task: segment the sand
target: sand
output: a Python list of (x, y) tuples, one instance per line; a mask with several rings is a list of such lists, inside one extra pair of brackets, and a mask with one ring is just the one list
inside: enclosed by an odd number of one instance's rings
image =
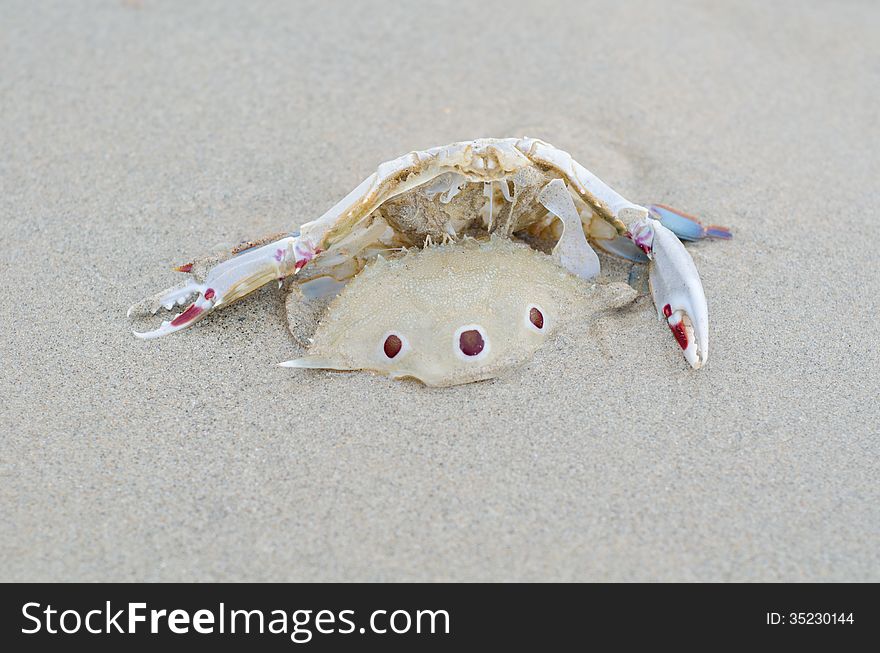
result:
[[(880, 57), (880, 9), (875, 2), (716, 2), (442, 3), (418, 9), (399, 3), (106, 2), (4, 3), (0, 37), (0, 396), (0, 580), (880, 580), (878, 253)], [(144, 343), (130, 335), (127, 306), (179, 279), (169, 268), (215, 248), (291, 227), (318, 216), (384, 160), (405, 152), (473, 137), (525, 135), (557, 144), (635, 202), (663, 201), (734, 229), (736, 239), (691, 247), (711, 308), (711, 354), (706, 369), (691, 371), (645, 297), (630, 309), (565, 331), (524, 368), (503, 379), (439, 390), (362, 374), (293, 371), (273, 365), (300, 352), (286, 330), (280, 293), (270, 288), (176, 336)]]

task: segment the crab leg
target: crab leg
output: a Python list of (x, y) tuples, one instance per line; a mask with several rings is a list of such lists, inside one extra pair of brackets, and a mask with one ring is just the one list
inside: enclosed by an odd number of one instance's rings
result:
[[(169, 310), (176, 304), (183, 304), (191, 297), (198, 296), (187, 308), (170, 319), (163, 322), (159, 328), (143, 333), (135, 332), (136, 336), (145, 339), (157, 338), (189, 327), (217, 308), (234, 302), (273, 280), (280, 280), (298, 271), (313, 258), (316, 252), (309, 241), (298, 236), (289, 236), (259, 247), (246, 250), (210, 269), (202, 283), (191, 281), (182, 286), (171, 289), (158, 297), (155, 302)], [(137, 312), (141, 304), (129, 308), (129, 315)]]
[(645, 218), (630, 224), (630, 238), (649, 256), (649, 277), (652, 296), (659, 317), (665, 320), (690, 365), (696, 369), (705, 364), (708, 356), (708, 308), (700, 279), (692, 259), (677, 236), (669, 229), (653, 218)]

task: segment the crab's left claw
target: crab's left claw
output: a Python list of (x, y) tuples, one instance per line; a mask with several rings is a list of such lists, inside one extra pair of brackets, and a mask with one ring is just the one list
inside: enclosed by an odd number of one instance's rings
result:
[[(136, 304), (129, 309), (129, 317), (151, 314), (162, 308), (168, 310), (194, 299), (182, 312), (165, 321), (156, 329), (145, 332), (133, 332), (138, 338), (147, 339), (157, 338), (187, 328), (213, 311), (240, 299), (273, 280), (280, 280), (298, 271), (315, 256), (316, 250), (311, 243), (296, 236), (289, 236), (264, 245), (245, 250), (211, 267), (200, 282), (195, 279)], [(195, 274), (191, 264), (177, 269)]]
[[(201, 284), (191, 283), (166, 292), (158, 301), (168, 310), (177, 303), (183, 303), (192, 296), (198, 295), (195, 301), (190, 304), (186, 309), (172, 317), (172, 319), (163, 321), (160, 327), (150, 331), (144, 332), (133, 331), (134, 335), (142, 339), (151, 339), (160, 337), (188, 327), (204, 317), (213, 310), (214, 306), (218, 303), (216, 293), (213, 289)], [(129, 310), (129, 316), (136, 314), (137, 304)]]
[(691, 257), (675, 234), (656, 219), (645, 217), (630, 224), (629, 237), (651, 260), (649, 264), (649, 275), (652, 297), (660, 317), (665, 320), (691, 366), (696, 369), (705, 364), (708, 356), (708, 312), (705, 296), (697, 270)]

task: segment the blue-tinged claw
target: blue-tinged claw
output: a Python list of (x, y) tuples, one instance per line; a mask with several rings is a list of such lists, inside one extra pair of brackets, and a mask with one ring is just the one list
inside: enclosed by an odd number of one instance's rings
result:
[(617, 236), (612, 239), (604, 239), (594, 238), (591, 242), (605, 252), (636, 263), (647, 263), (649, 259), (647, 255), (627, 237), (623, 236)]
[(629, 272), (627, 279), (628, 285), (640, 294), (646, 295), (650, 293), (649, 276), (649, 272), (646, 266), (637, 264), (633, 264)]
[(664, 205), (656, 204), (648, 207), (651, 215), (682, 240), (689, 241), (697, 241), (705, 238), (722, 239), (732, 239), (732, 233), (728, 228), (716, 225), (710, 225), (704, 226), (696, 217)]

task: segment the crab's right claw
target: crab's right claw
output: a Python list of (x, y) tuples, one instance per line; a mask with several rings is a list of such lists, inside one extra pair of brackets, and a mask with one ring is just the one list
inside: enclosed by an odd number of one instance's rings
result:
[(296, 272), (312, 259), (316, 252), (315, 248), (297, 236), (289, 236), (262, 246), (243, 251), (235, 256), (216, 265), (208, 271), (203, 282), (192, 281), (134, 305), (129, 309), (128, 316), (154, 313), (161, 308), (169, 310), (176, 305), (182, 305), (195, 296), (195, 300), (187, 308), (170, 319), (162, 322), (160, 327), (151, 331), (134, 333), (138, 338), (147, 339), (160, 337), (187, 328), (214, 310), (234, 302), (273, 280), (280, 280)]
[(649, 274), (652, 297), (660, 318), (665, 320), (691, 366), (696, 369), (705, 364), (708, 356), (708, 313), (706, 300), (700, 279), (692, 258), (676, 235), (657, 220), (647, 216), (630, 225), (629, 237), (650, 257)]

